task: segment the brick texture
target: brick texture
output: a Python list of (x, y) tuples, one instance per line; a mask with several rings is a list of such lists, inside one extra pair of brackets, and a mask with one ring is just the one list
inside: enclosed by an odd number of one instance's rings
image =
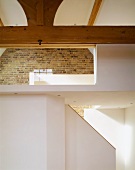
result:
[(88, 109), (93, 107), (89, 105), (82, 105), (84, 106), (80, 105), (82, 106), (70, 105), (80, 116), (84, 118), (84, 109)]
[(0, 58), (0, 84), (3, 85), (28, 84), (29, 82), (29, 72), (33, 72), (36, 69), (52, 69), (54, 75), (55, 74), (93, 74), (93, 56), (88, 49), (7, 49), (4, 53)]

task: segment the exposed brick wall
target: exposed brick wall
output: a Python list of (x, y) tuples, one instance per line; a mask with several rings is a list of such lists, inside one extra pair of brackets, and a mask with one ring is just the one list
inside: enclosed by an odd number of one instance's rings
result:
[(71, 104), (71, 106), (80, 116), (84, 118), (84, 110), (83, 106), (72, 106)]
[(53, 70), (53, 74), (93, 74), (93, 56), (88, 49), (7, 49), (4, 53), (0, 58), (0, 84), (6, 85), (15, 84), (28, 84), (29, 80), (29, 72), (33, 72), (35, 68), (36, 69), (51, 69)]
[(80, 106), (70, 105), (80, 116), (84, 118), (84, 109), (88, 109), (93, 107), (92, 106), (86, 105)]

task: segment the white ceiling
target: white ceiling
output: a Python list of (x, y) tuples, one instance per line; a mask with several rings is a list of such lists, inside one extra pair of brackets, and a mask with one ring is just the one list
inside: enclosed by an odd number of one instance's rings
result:
[(93, 5), (95, 0), (64, 0), (63, 3), (62, 3), (57, 11), (57, 12), (55, 16), (54, 25), (87, 25), (88, 23), (89, 17), (92, 10)]
[(79, 106), (80, 105), (85, 106), (100, 105), (100, 108), (126, 108), (132, 106), (134, 103), (135, 105), (135, 92), (54, 92), (50, 94), (56, 95), (60, 95), (65, 98), (65, 103), (67, 104)]
[[(135, 25), (135, 0), (102, 0), (102, 3), (97, 17), (95, 23), (95, 25)], [(94, 2), (94, 0), (69, 0), (64, 0), (60, 7), (59, 8), (56, 14), (54, 25), (87, 25), (89, 18)]]
[(102, 0), (102, 4), (99, 11), (98, 15), (96, 19), (95, 25), (135, 25), (135, 0)]
[(4, 25), (5, 26), (22, 26), (22, 25), (26, 26), (27, 24), (27, 20), (24, 12), (21, 6), (18, 2), (17, 0), (0, 0), (0, 18), (1, 18)]
[[(97, 105), (101, 105), (100, 109), (101, 108), (126, 108), (131, 106), (135, 104), (135, 91), (86, 91), (85, 89), (86, 85), (82, 86), (81, 85), (82, 89), (80, 92), (77, 87), (78, 86), (73, 86), (71, 85), (69, 89), (68, 87), (70, 86), (59, 86), (55, 85), (45, 86), (31, 86), (27, 85), (15, 86), (10, 86), (6, 85), (8, 86), (0, 86), (0, 95), (9, 95), (7, 94), (18, 95), (22, 94), (25, 95), (40, 95), (47, 94), (63, 98), (65, 99), (65, 103), (67, 104), (74, 105), (88, 106)], [(71, 90), (72, 88), (72, 92)]]

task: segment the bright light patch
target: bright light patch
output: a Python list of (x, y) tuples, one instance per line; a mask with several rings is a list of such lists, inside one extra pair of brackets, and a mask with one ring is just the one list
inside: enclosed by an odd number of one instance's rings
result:
[(101, 105), (93, 105), (92, 107), (93, 109), (97, 109), (101, 107)]
[(130, 161), (131, 157), (132, 147), (132, 127), (128, 125), (125, 125), (125, 165), (128, 165)]

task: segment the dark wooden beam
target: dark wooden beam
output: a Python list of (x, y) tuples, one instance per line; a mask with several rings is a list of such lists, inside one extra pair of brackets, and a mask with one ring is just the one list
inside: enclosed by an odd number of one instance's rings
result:
[(103, 0), (95, 0), (93, 8), (91, 13), (90, 16), (88, 23), (89, 26), (92, 26), (93, 25), (95, 21), (100, 8), (102, 1)]
[(22, 7), (26, 15), (28, 24), (30, 26), (37, 25), (37, 17), (36, 4), (36, 0), (35, 1), (35, 2), (28, 0), (18, 0), (18, 1)]
[(2, 21), (0, 17), (0, 26), (4, 26), (3, 22)]
[(44, 0), (38, 0), (36, 8), (37, 8), (37, 25), (44, 25)]
[(10, 46), (23, 47), (29, 46), (33, 47), (41, 43), (42, 44), (38, 46), (55, 45), (59, 46), (69, 45), (74, 46), (83, 44), (87, 45), (94, 44), (135, 44), (135, 26), (67, 26), (56, 26), (52, 27), (40, 26), (27, 27), (21, 26), (23, 27), (0, 27), (0, 47), (6, 47)]
[(53, 24), (56, 12), (57, 12), (57, 10), (62, 2), (64, 0), (44, 0), (44, 5), (45, 3), (44, 10), (44, 20), (45, 26), (53, 26)]
[(33, 1), (29, 0), (18, 0), (18, 1), (22, 7), (25, 12), (27, 18), (28, 24), (29, 26), (38, 25), (53, 26), (53, 24), (56, 12), (58, 8), (62, 2), (64, 0), (31, 0)]

